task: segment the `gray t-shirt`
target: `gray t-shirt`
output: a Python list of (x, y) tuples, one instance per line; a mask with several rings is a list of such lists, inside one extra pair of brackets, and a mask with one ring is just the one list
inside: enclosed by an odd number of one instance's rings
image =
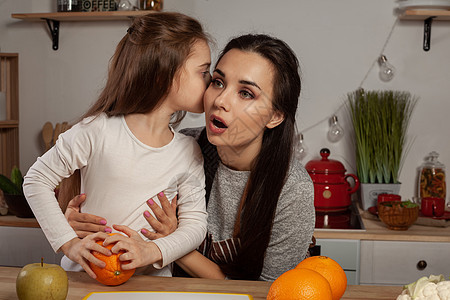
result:
[[(277, 206), (270, 241), (266, 252), (260, 280), (272, 281), (288, 270), (293, 268), (304, 259), (313, 235), (315, 220), (315, 216), (312, 181), (304, 168), (298, 161), (293, 160), (286, 182), (281, 192)], [(208, 215), (208, 233), (212, 235), (212, 241), (216, 242), (233, 238), (234, 224), (242, 195), (250, 172), (246, 171), (236, 171), (228, 168), (220, 162), (219, 164), (212, 187), (207, 209)]]

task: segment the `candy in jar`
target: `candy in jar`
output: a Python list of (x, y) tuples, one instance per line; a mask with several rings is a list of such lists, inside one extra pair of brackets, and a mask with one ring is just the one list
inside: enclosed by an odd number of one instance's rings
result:
[(437, 160), (439, 155), (437, 152), (433, 151), (425, 158), (425, 162), (421, 165), (419, 184), (419, 198), (430, 197), (437, 197), (441, 198), (446, 199), (446, 187), (445, 170), (445, 166)]

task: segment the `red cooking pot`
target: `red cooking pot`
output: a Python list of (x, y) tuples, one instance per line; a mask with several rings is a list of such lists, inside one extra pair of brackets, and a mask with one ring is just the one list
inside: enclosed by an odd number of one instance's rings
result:
[[(336, 160), (327, 159), (330, 154), (330, 149), (324, 148), (319, 152), (322, 158), (318, 160), (310, 160), (305, 166), (314, 184), (314, 203), (316, 211), (345, 211), (351, 204), (351, 194), (357, 191), (360, 183), (356, 175), (352, 174), (345, 174), (346, 170), (343, 165), (343, 164)], [(353, 178), (354, 183), (353, 188), (347, 180), (349, 177)]]

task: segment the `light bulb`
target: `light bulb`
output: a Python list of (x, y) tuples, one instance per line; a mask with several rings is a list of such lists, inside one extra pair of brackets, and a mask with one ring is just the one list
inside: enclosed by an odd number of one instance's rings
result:
[(337, 116), (336, 115), (333, 115), (332, 119), (331, 117), (331, 124), (330, 128), (328, 132), (328, 139), (332, 142), (337, 142), (342, 139), (343, 135), (344, 137), (344, 132), (343, 128), (339, 125)]
[(296, 136), (295, 153), (294, 151), (295, 158), (299, 160), (300, 162), (307, 154), (307, 149), (305, 145), (304, 144), (303, 135), (304, 134), (300, 133)]
[(389, 63), (386, 57), (387, 56), (381, 55), (378, 60), (379, 66), (380, 64), (380, 69), (379, 76), (381, 80), (387, 82), (391, 80), (394, 76), (396, 71), (394, 66)]

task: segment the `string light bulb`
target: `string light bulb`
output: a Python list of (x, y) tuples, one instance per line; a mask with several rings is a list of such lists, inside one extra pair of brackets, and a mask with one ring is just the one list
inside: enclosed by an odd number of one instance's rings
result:
[(296, 137), (295, 151), (294, 154), (296, 159), (300, 161), (304, 159), (307, 154), (307, 148), (304, 143), (303, 134), (301, 133), (299, 133)]
[(333, 115), (331, 119), (330, 120), (331, 125), (329, 130), (328, 133), (328, 137), (329, 141), (334, 142), (332, 143), (337, 142), (342, 139), (342, 138), (344, 135), (344, 130), (340, 125), (338, 122), (338, 119), (336, 115)]
[(380, 66), (379, 76), (382, 81), (387, 82), (391, 80), (394, 76), (396, 71), (394, 66), (389, 63), (385, 55), (380, 55), (378, 62)]

